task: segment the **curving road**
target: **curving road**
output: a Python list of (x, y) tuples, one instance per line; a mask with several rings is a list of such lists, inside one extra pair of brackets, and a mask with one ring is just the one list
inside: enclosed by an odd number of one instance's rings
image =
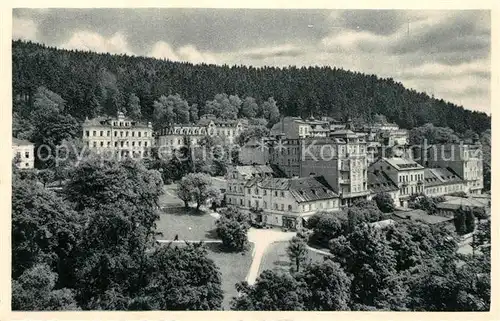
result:
[(248, 284), (253, 285), (257, 279), (262, 258), (269, 245), (275, 242), (282, 241), (288, 241), (292, 239), (296, 234), (296, 232), (283, 232), (278, 230), (266, 229), (259, 229), (251, 228), (248, 232), (248, 237), (249, 241), (254, 243), (253, 260), (249, 271), (246, 280)]

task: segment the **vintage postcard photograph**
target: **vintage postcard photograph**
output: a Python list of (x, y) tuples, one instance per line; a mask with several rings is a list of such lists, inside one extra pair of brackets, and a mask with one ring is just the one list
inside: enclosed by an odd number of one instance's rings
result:
[(491, 268), (492, 164), (491, 82), (492, 10), (162, 8), (122, 8), (12, 8), (12, 101), (11, 166), (3, 170), (11, 172), (11, 290), (9, 311), (331, 311), (486, 312), (493, 308)]

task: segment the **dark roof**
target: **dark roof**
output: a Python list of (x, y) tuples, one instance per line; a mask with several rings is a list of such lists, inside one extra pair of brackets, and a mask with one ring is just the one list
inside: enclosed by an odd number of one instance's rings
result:
[(390, 179), (388, 175), (381, 171), (374, 170), (376, 171), (368, 171), (367, 176), (368, 184), (368, 188), (372, 190), (375, 193), (395, 191), (399, 189), (397, 185)]
[(446, 217), (435, 215), (428, 215), (426, 211), (418, 209), (414, 210), (394, 212), (393, 215), (395, 219), (409, 219), (413, 221), (421, 221), (428, 224), (438, 224), (443, 222), (452, 221), (454, 217)]
[(30, 141), (20, 139), (13, 137), (12, 140), (12, 144), (15, 145), (21, 146), (24, 145), (32, 145), (35, 143), (29, 142)]
[(383, 160), (398, 170), (408, 170), (423, 169), (424, 167), (414, 161), (410, 159), (397, 157), (394, 157), (390, 158), (383, 158)]
[(273, 177), (261, 178), (255, 178), (247, 182), (245, 186), (248, 187), (257, 186), (264, 189), (283, 190), (289, 191), (292, 196), (298, 203), (320, 200), (336, 198), (339, 196), (335, 193), (334, 193), (330, 185), (329, 186), (323, 176), (317, 176), (315, 177), (291, 178), (277, 178)]
[(426, 187), (430, 187), (434, 186), (450, 184), (463, 182), (463, 180), (455, 173), (452, 170), (443, 168), (424, 168), (424, 176)]

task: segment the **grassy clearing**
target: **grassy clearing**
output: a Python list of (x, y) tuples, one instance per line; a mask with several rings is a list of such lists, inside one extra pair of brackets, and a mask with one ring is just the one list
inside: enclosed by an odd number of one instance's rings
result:
[[(290, 271), (291, 264), (286, 250), (288, 246), (289, 242), (276, 242), (270, 245), (263, 257), (259, 271), (259, 274), (266, 270), (272, 270), (278, 272), (286, 272)], [(313, 251), (309, 251), (308, 255), (310, 262), (323, 262), (325, 255)]]
[(215, 226), (216, 218), (202, 211), (196, 211), (193, 207), (187, 210), (181, 206), (176, 208), (165, 208), (160, 216), (160, 219), (156, 222), (157, 226), (157, 231), (162, 233), (162, 236), (158, 236), (157, 239), (166, 240), (173, 240), (177, 234), (180, 240), (211, 240), (216, 239), (215, 230)]

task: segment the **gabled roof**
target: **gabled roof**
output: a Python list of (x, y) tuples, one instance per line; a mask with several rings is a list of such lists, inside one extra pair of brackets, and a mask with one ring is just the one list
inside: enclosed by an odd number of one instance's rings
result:
[(245, 165), (241, 166), (235, 166), (235, 168), (241, 176), (242, 175), (243, 175), (249, 178), (256, 174), (274, 174), (273, 170), (270, 166), (266, 165)]
[(35, 144), (29, 141), (20, 139), (13, 137), (12, 140), (12, 145), (22, 146), (33, 145)]
[(389, 178), (389, 176), (382, 171), (368, 171), (367, 176), (368, 183), (368, 187), (373, 193), (388, 192), (395, 191), (399, 190), (398, 186)]
[(463, 180), (455, 173), (451, 170), (443, 168), (424, 168), (424, 176), (426, 187), (430, 187), (435, 186), (451, 184), (463, 182)]
[(424, 169), (424, 167), (416, 162), (407, 158), (393, 157), (391, 158), (382, 158), (383, 162), (384, 161), (393, 167), (398, 170), (409, 170)]
[(418, 209), (414, 209), (416, 210), (402, 211), (394, 212), (393, 215), (396, 219), (409, 219), (413, 221), (421, 221), (428, 224), (436, 224), (448, 221), (451, 221), (455, 218), (451, 217), (446, 217), (435, 215), (428, 215), (426, 211)]
[(265, 189), (289, 191), (291, 195), (298, 203), (337, 198), (338, 196), (327, 183), (323, 176), (319, 176), (315, 177), (291, 178), (277, 178), (273, 177), (259, 178), (255, 178), (249, 181), (245, 185), (245, 187), (250, 187), (257, 186), (260, 188)]

